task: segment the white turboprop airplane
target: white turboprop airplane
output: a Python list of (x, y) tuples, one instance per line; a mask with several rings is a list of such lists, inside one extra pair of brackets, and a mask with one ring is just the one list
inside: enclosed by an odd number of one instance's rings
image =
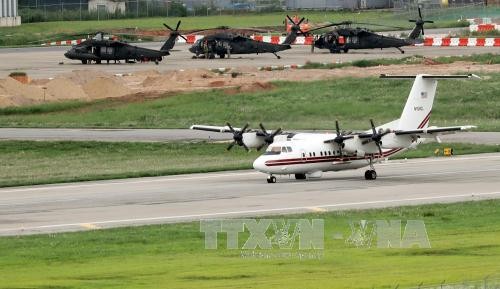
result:
[(246, 149), (255, 148), (259, 150), (267, 144), (269, 145), (265, 153), (256, 159), (253, 164), (254, 169), (269, 175), (267, 179), (267, 183), (275, 183), (277, 178), (273, 175), (287, 175), (294, 174), (296, 179), (319, 178), (323, 172), (356, 169), (367, 166), (371, 168), (365, 172), (365, 179), (370, 180), (376, 179), (377, 175), (373, 165), (374, 163), (402, 152), (419, 144), (426, 138), (434, 138), (438, 140), (438, 135), (475, 128), (475, 126), (428, 127), (437, 86), (437, 79), (480, 79), (475, 75), (432, 75), (421, 74), (414, 76), (397, 76), (381, 75), (380, 78), (403, 79), (415, 79), (407, 101), (400, 118), (385, 124), (376, 127), (371, 119), (371, 130), (359, 133), (344, 133), (340, 131), (338, 123), (336, 121), (336, 134), (328, 133), (285, 133), (280, 129), (273, 131), (268, 131), (260, 124), (261, 130), (248, 130), (248, 124), (242, 128), (234, 128), (228, 123), (224, 127), (217, 126), (193, 125), (190, 129), (227, 133), (233, 133), (233, 141), (228, 148), (228, 151), (236, 144)]

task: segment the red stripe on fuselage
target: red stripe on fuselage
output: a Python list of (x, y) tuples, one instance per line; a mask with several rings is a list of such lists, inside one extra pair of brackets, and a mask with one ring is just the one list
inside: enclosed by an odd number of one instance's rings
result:
[[(370, 156), (366, 155), (362, 157), (352, 156), (343, 157), (335, 156), (320, 157), (300, 158), (273, 160), (266, 161), (264, 165), (268, 166), (293, 165), (294, 164), (305, 164), (325, 162), (344, 161), (349, 161), (367, 159), (373, 158), (375, 159), (380, 157), (378, 153)], [(400, 151), (402, 148), (392, 149), (388, 151), (382, 153), (382, 157), (387, 157)]]

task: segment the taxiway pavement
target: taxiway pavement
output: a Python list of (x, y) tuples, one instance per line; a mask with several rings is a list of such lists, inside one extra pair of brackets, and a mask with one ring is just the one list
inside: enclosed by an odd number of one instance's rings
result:
[[(158, 65), (152, 63), (83, 65), (78, 61), (66, 59), (63, 54), (70, 47), (45, 47), (11, 48), (0, 49), (0, 77), (4, 77), (15, 71), (23, 71), (33, 78), (48, 78), (67, 72), (84, 69), (94, 71), (103, 71), (114, 74), (121, 74), (152, 69), (156, 69), (161, 72), (174, 70), (198, 68), (211, 69), (225, 67), (253, 67), (277, 65), (303, 64), (307, 61), (318, 62), (344, 62), (362, 59), (393, 58), (400, 58), (413, 55), (433, 56), (444, 56), (467, 55), (481, 53), (498, 53), (499, 47), (405, 47), (406, 54), (402, 54), (395, 49), (353, 50), (346, 54), (331, 54), (326, 50), (317, 50), (312, 54), (309, 46), (295, 45), (292, 49), (278, 53), (283, 58), (277, 59), (273, 54), (247, 55), (234, 55), (229, 59), (191, 59), (193, 54), (187, 50), (191, 46), (187, 44), (177, 44), (172, 52)], [(154, 49), (159, 49), (163, 43), (157, 42), (149, 42), (136, 45)]]
[(391, 161), (376, 166), (379, 177), (374, 181), (366, 181), (363, 177), (364, 169), (325, 174), (321, 179), (298, 181), (281, 176), (276, 184), (266, 184), (266, 175), (253, 171), (243, 171), (104, 181), (0, 189), (0, 235), (13, 235), (83, 230), (136, 225), (199, 220), (206, 218), (221, 218), (307, 212), (318, 212), (334, 210), (366, 208), (500, 198), (500, 153), (445, 158)]

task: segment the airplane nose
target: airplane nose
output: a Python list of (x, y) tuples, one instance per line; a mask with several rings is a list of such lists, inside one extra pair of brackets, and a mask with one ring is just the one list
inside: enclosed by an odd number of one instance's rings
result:
[(258, 157), (253, 163), (253, 166), (255, 170), (262, 172), (266, 172), (267, 170), (267, 166), (265, 165), (265, 161), (262, 157)]

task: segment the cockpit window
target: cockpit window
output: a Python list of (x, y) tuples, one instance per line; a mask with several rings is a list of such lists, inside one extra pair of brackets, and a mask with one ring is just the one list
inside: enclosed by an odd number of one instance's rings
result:
[(281, 152), (281, 147), (275, 146), (271, 147), (268, 147), (268, 148), (264, 154), (265, 155), (279, 155)]

